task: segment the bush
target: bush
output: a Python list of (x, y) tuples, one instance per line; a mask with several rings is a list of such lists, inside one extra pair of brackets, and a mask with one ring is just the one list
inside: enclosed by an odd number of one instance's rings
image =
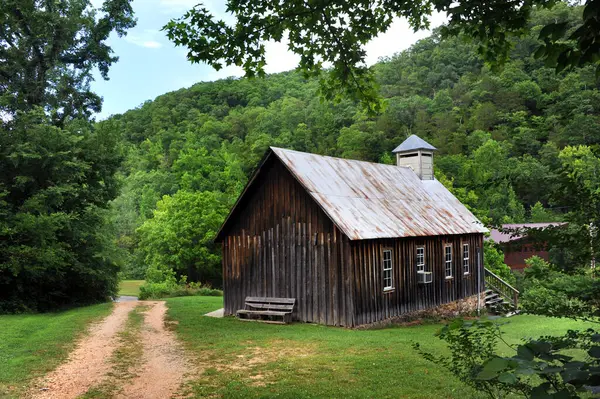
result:
[(147, 282), (140, 287), (140, 291), (139, 298), (143, 300), (148, 299), (157, 299), (173, 297), (190, 296), (223, 296), (223, 291), (209, 287), (203, 287), (198, 283), (186, 283), (186, 279), (183, 275), (178, 285), (173, 279), (161, 282)]
[(173, 287), (166, 282), (156, 283), (150, 283), (148, 282), (140, 286), (139, 299), (145, 300), (146, 299), (158, 299), (162, 298), (169, 297), (171, 293), (177, 286)]
[(556, 317), (591, 317), (598, 314), (598, 303), (600, 299), (600, 281), (588, 274), (569, 275), (560, 271), (553, 265), (536, 256), (526, 260), (528, 266), (524, 271), (522, 285), (524, 291), (521, 297), (521, 304), (524, 311), (530, 313)]
[(203, 296), (223, 296), (223, 291), (218, 289), (215, 289), (207, 287), (202, 287), (197, 291), (196, 295)]

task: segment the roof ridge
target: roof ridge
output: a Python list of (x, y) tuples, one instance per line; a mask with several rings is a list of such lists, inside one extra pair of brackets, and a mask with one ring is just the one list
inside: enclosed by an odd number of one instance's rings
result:
[(364, 163), (381, 166), (409, 169), (412, 170), (409, 166), (405, 166), (393, 164), (388, 164), (377, 162), (345, 158), (327, 155), (318, 154), (302, 151), (284, 148), (280, 147), (270, 146), (269, 148), (272, 150), (278, 150), (287, 152), (291, 152), (308, 155), (339, 160), (349, 162)]

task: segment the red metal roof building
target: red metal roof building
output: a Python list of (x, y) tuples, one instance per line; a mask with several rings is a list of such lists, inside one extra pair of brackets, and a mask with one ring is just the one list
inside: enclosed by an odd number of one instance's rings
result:
[(530, 230), (543, 230), (550, 227), (562, 226), (566, 223), (554, 222), (552, 223), (534, 223), (512, 224), (503, 224), (500, 229), (491, 229), (489, 238), (498, 244), (504, 253), (504, 263), (514, 270), (523, 270), (526, 266), (526, 260), (533, 256), (537, 256), (547, 261), (549, 260), (549, 255), (545, 243), (534, 242), (526, 233)]

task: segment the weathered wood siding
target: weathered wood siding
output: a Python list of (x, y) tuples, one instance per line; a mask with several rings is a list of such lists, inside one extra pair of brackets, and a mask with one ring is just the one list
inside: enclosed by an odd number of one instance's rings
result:
[[(479, 276), (477, 248), (483, 248), (483, 234), (478, 234), (463, 235), (355, 241), (351, 242), (352, 260), (352, 271), (355, 275), (354, 300), (356, 325), (371, 323), (415, 311), (432, 308), (439, 305), (475, 295), (478, 289), (477, 280)], [(425, 267), (433, 273), (433, 282), (426, 284), (417, 283), (416, 250), (417, 246), (425, 246)], [(384, 249), (392, 249), (394, 290), (384, 292), (382, 253)], [(444, 248), (447, 243), (452, 245), (452, 256), (453, 278), (445, 279), (445, 257)], [(463, 258), (462, 243), (469, 244), (469, 274), (463, 274)], [(479, 288), (483, 290), (483, 281)]]
[(350, 245), (348, 240), (334, 225), (304, 189), (293, 177), (280, 161), (272, 157), (263, 166), (251, 188), (230, 219), (230, 224), (222, 243), (223, 247), (224, 303), (225, 314), (233, 314), (244, 307), (245, 296), (266, 296), (296, 298), (296, 308), (293, 318), (297, 320), (332, 325), (349, 326), (353, 325), (354, 306), (352, 300), (353, 283), (349, 267)]

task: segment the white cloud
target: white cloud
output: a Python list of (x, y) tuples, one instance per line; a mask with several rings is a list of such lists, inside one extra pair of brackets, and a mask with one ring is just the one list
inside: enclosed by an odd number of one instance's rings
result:
[[(178, 14), (182, 14), (186, 11), (201, 3), (207, 3), (202, 0), (158, 0), (158, 4), (162, 10), (163, 13), (171, 14), (173, 13)], [(214, 8), (209, 5), (208, 9), (212, 10)]]
[(298, 65), (300, 60), (300, 56), (288, 50), (288, 40), (286, 38), (281, 42), (270, 41), (265, 44), (266, 55), (266, 62), (265, 71), (268, 73), (276, 73), (290, 70), (296, 68)]
[(152, 29), (133, 29), (125, 38), (126, 41), (137, 46), (154, 49), (162, 48), (163, 44), (154, 38), (161, 35), (159, 31)]
[[(367, 65), (372, 65), (377, 62), (379, 58), (393, 55), (393, 54), (407, 49), (417, 41), (430, 35), (430, 30), (422, 30), (415, 33), (410, 27), (406, 19), (395, 18), (387, 32), (381, 34), (377, 37), (369, 42), (366, 46), (367, 55), (366, 60)], [(436, 12), (430, 17), (430, 27), (432, 29), (441, 25), (447, 21), (447, 17), (445, 14)]]
[(154, 49), (157, 49), (162, 47), (162, 43), (159, 42), (155, 40), (146, 39), (142, 37), (130, 34), (125, 37), (126, 41), (137, 46)]
[(242, 68), (234, 65), (229, 65), (231, 66), (226, 66), (219, 70), (220, 71), (213, 70), (213, 72), (208, 74), (204, 74), (200, 80), (205, 81), (212, 81), (225, 78), (232, 77), (240, 77), (244, 76), (244, 72)]

